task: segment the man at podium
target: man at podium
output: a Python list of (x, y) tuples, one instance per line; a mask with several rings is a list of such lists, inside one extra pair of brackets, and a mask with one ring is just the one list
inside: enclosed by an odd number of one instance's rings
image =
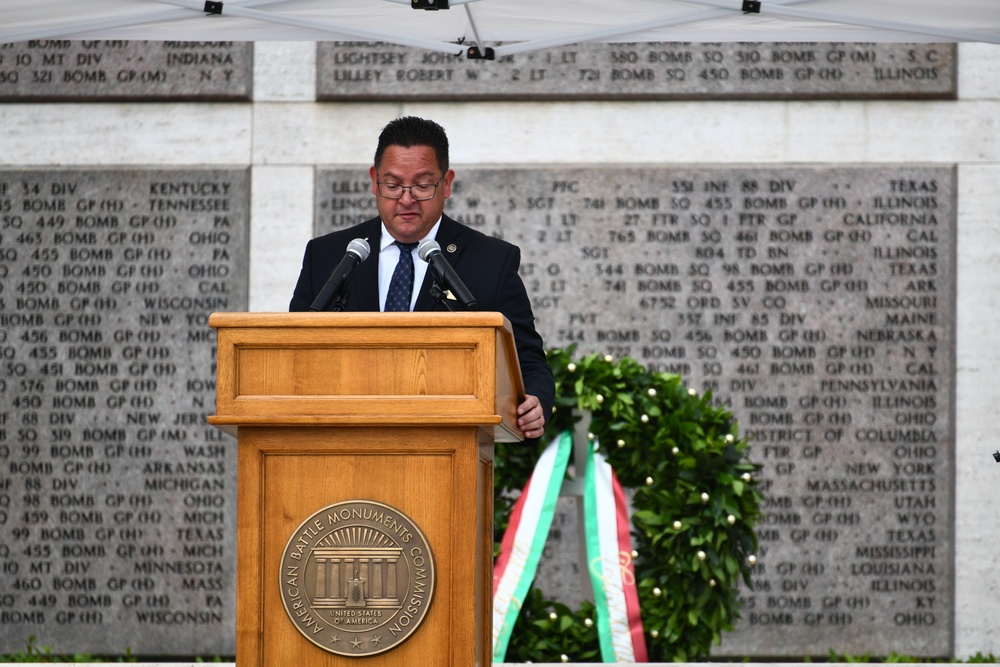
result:
[[(355, 226), (316, 238), (307, 243), (300, 274), (290, 305), (291, 312), (315, 309), (316, 298), (345, 266), (347, 278), (336, 285), (337, 299), (318, 308), (330, 309), (332, 304), (345, 311), (397, 311), (474, 310), (502, 312), (512, 324), (526, 396), (518, 407), (518, 427), (528, 439), (540, 438), (554, 402), (554, 379), (546, 361), (541, 336), (536, 332), (530, 300), (518, 272), (521, 253), (516, 246), (474, 230), (443, 214), (445, 200), (450, 198), (455, 172), (449, 168), (448, 140), (444, 129), (435, 122), (417, 117), (400, 117), (385, 126), (380, 135), (370, 175), (379, 216)], [(446, 286), (438, 284), (441, 277), (448, 278)]]

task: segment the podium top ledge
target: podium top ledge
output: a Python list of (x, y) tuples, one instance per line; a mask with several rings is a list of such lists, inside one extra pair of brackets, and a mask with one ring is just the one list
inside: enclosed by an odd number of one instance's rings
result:
[(210, 315), (208, 324), (217, 330), (217, 376), (215, 425), (279, 425), (288, 426), (386, 424), (457, 424), (494, 429), (494, 438), (512, 441), (524, 438), (516, 428), (516, 407), (525, 395), (510, 323), (500, 312), (445, 313), (265, 313), (219, 312)]
[(320, 328), (325, 327), (355, 328), (374, 327), (498, 327), (511, 331), (511, 325), (505, 316), (498, 312), (405, 312), (401, 313), (365, 312), (334, 313), (328, 312), (215, 312), (210, 315), (208, 323), (213, 328), (235, 328), (252, 327), (257, 328), (276, 327)]

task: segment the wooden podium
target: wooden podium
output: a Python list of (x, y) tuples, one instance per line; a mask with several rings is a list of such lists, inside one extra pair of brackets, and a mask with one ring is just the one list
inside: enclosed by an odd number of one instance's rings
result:
[[(524, 392), (510, 325), (500, 313), (214, 313), (208, 323), (217, 330), (217, 412), (208, 422), (238, 437), (238, 493), (236, 657), (238, 667), (301, 665), (426, 665), (430, 667), (489, 665), (491, 657), (493, 518), (492, 458), (494, 441), (517, 441), (524, 438), (516, 427), (516, 407)], [(391, 649), (375, 654), (361, 653), (383, 637), (338, 632), (327, 609), (309, 626), (319, 643), (294, 623), (288, 597), (301, 591), (287, 584), (282, 562), (303, 522), (330, 505), (361, 499), (383, 504), (408, 516), (427, 540), (435, 567), (433, 596), (416, 630)], [(320, 589), (327, 594), (335, 587), (325, 569)], [(347, 655), (320, 646), (330, 641)], [(340, 634), (354, 638), (352, 642), (339, 641)]]

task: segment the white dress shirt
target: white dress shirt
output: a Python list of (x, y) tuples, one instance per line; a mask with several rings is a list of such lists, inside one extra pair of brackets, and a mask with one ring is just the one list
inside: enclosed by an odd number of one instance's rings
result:
[[(380, 310), (384, 311), (391, 279), (399, 257), (400, 248), (395, 244), (395, 240), (389, 233), (383, 221), (381, 227), (379, 262), (379, 296)], [(412, 311), (428, 268), (428, 263), (419, 259), (416, 248), (413, 249), (414, 266), (414, 282), (409, 309)], [(424, 238), (435, 238), (441, 222), (440, 218)]]

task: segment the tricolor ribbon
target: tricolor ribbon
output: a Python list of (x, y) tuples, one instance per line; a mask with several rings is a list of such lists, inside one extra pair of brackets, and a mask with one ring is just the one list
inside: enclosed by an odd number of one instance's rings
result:
[(501, 550), (494, 567), (493, 604), (493, 662), (503, 662), (516, 620), (535, 575), (551, 524), (572, 448), (572, 435), (565, 431), (549, 444), (543, 452), (525, 488), (513, 507), (508, 527), (501, 543)]
[[(638, 595), (631, 554), (630, 519), (627, 499), (610, 466), (596, 450), (596, 441), (587, 458), (585, 475), (584, 502), (587, 557), (595, 599), (598, 632), (603, 662), (647, 662), (648, 658), (639, 611)], [(572, 447), (572, 435), (565, 431), (546, 447), (521, 495), (515, 503), (494, 569), (493, 628), (493, 662), (503, 662), (514, 626), (528, 590), (534, 578), (550, 527)]]
[(604, 456), (596, 451), (597, 441), (589, 452), (584, 485), (585, 532), (589, 570), (594, 591), (599, 641), (603, 662), (648, 662), (648, 656), (644, 638), (632, 555), (631, 532), (628, 501), (618, 480)]

